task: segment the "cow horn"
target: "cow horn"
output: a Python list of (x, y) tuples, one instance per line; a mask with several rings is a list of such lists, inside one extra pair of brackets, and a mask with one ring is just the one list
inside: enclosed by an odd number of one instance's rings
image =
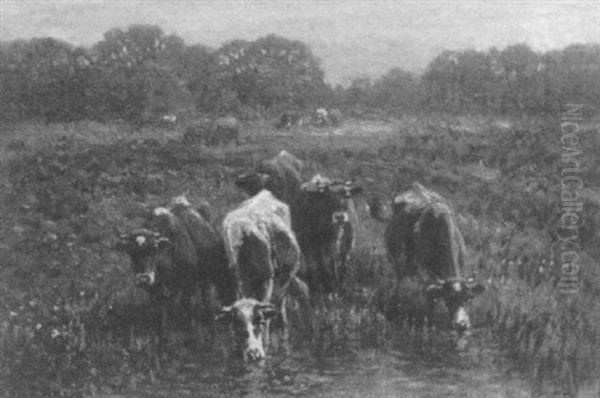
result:
[(275, 310), (275, 306), (273, 304), (269, 303), (258, 303), (255, 307), (259, 310)]
[(428, 296), (434, 299), (439, 296), (443, 289), (443, 285), (439, 284), (439, 282), (436, 282), (426, 287), (425, 292)]
[(233, 309), (233, 306), (225, 306), (227, 307), (222, 307), (214, 316), (214, 320), (220, 320), (228, 316), (232, 313)]
[(263, 173), (257, 173), (257, 177), (258, 176), (261, 183), (262, 184), (264, 185), (265, 184), (270, 180), (271, 180), (271, 176), (267, 174)]
[(158, 236), (155, 242), (156, 245), (158, 245), (165, 242), (170, 244), (173, 242), (170, 239), (164, 236)]

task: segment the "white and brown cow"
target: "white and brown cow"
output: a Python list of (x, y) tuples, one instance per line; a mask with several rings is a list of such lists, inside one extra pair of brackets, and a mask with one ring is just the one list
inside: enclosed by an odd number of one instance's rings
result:
[(290, 284), (294, 284), (294, 288), (302, 290), (304, 295), (308, 297), (308, 289), (296, 276), (300, 263), (300, 249), (291, 228), (291, 219), (288, 205), (276, 199), (270, 191), (264, 189), (227, 214), (223, 221), (223, 230), (229, 263), (229, 267), (236, 279), (236, 288), (238, 300), (232, 305), (223, 308), (219, 317), (229, 320), (234, 327), (237, 352), (246, 360), (259, 360), (265, 357), (263, 341), (268, 342), (269, 336), (269, 319), (276, 314), (275, 308), (279, 309), (284, 327), (286, 326), (285, 299)]

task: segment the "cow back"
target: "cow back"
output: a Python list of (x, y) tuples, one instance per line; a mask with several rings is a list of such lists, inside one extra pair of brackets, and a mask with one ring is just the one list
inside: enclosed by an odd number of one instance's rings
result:
[(302, 182), (302, 162), (286, 151), (281, 151), (278, 155), (271, 159), (262, 161), (256, 168), (257, 172), (269, 175), (271, 179), (265, 188), (269, 190), (279, 199), (287, 203), (291, 203), (294, 198), (298, 196)]
[(424, 273), (427, 278), (443, 278), (459, 276), (465, 260), (465, 247), (464, 240), (455, 220), (454, 213), (446, 200), (436, 193), (416, 183), (411, 190), (396, 197), (392, 205), (393, 215), (385, 234), (385, 238), (388, 254), (395, 264), (397, 273), (399, 277)]

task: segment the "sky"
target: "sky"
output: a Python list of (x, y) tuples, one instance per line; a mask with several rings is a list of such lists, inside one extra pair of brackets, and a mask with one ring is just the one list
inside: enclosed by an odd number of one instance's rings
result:
[(473, 0), (469, 1), (311, 0), (280, 1), (216, 0), (157, 1), (153, 0), (76, 0), (0, 0), (0, 40), (5, 41), (38, 37), (52, 37), (78, 45), (89, 46), (101, 40), (103, 33), (113, 28), (122, 28), (139, 23), (157, 25), (167, 34), (175, 34), (183, 38), (187, 44), (201, 43), (215, 48), (232, 39), (254, 39), (272, 33), (307, 43), (321, 60), (328, 83), (347, 85), (355, 77), (376, 78), (395, 66), (419, 73), (443, 49), (457, 50), (466, 49), (486, 50), (493, 46), (500, 49), (513, 44), (526, 43), (538, 52), (556, 49), (575, 43), (600, 43), (600, 1), (507, 1)]

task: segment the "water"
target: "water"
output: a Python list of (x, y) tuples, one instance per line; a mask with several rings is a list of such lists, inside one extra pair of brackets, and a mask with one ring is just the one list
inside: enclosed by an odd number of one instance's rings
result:
[[(401, 336), (388, 347), (384, 349), (345, 348), (335, 353), (319, 353), (310, 348), (306, 349), (297, 341), (290, 346), (276, 342), (272, 345), (267, 360), (263, 363), (250, 365), (227, 359), (223, 347), (209, 350), (183, 350), (165, 362), (161, 371), (152, 377), (147, 378), (120, 395), (105, 395), (114, 398), (120, 396), (139, 397), (383, 397), (529, 397), (527, 384), (515, 377), (510, 378), (505, 366), (499, 365), (488, 333), (461, 340), (449, 335)], [(440, 348), (439, 344), (450, 346)]]

